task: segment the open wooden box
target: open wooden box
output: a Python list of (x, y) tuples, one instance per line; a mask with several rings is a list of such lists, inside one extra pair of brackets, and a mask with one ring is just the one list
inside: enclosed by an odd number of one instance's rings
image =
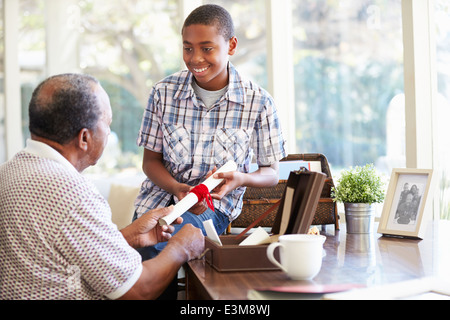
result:
[[(239, 243), (243, 241), (246, 237), (236, 239), (236, 235), (224, 235), (219, 237), (223, 245), (221, 246), (208, 238), (205, 238), (205, 245), (206, 249), (209, 249), (205, 255), (205, 261), (218, 271), (222, 272), (227, 271), (247, 271), (270, 270), (278, 270), (278, 268), (268, 260), (266, 253), (268, 244), (251, 246), (239, 246)], [(278, 252), (277, 250), (275, 253), (276, 258), (279, 259)]]
[[(273, 235), (308, 233), (310, 227), (313, 220), (325, 181), (327, 175), (317, 172), (291, 171), (285, 187), (271, 232)], [(207, 250), (205, 257), (206, 262), (217, 270), (222, 272), (231, 271), (244, 271), (275, 270), (279, 269), (268, 260), (266, 253), (268, 244), (245, 246), (238, 245), (247, 237), (242, 235), (225, 235), (220, 237), (222, 246), (206, 237), (205, 240), (205, 246)], [(276, 258), (279, 258), (276, 251)]]

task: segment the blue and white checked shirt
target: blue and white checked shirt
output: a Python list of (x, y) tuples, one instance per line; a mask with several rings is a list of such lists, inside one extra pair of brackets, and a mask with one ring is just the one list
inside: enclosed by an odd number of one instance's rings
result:
[[(143, 119), (137, 142), (138, 146), (163, 154), (163, 160), (166, 168), (177, 181), (194, 186), (203, 182), (207, 173), (215, 167), (219, 168), (229, 160), (234, 160), (238, 165), (238, 171), (248, 172), (251, 159), (255, 154), (258, 165), (271, 165), (286, 156), (285, 145), (273, 99), (267, 92), (252, 82), (242, 79), (232, 64), (229, 62), (229, 85), (228, 90), (211, 109), (206, 108), (203, 102), (196, 96), (192, 87), (193, 75), (187, 70), (181, 71), (162, 80), (153, 87)], [(173, 196), (155, 185), (147, 178), (142, 185), (140, 193), (135, 203), (138, 217), (153, 208), (166, 206)], [(242, 207), (242, 198), (245, 188), (240, 187), (230, 193), (220, 201), (214, 200), (214, 207), (233, 220), (240, 214)]]

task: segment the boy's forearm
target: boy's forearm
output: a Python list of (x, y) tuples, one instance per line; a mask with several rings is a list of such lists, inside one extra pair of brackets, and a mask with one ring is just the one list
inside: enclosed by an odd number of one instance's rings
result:
[(172, 194), (174, 194), (177, 182), (174, 178), (167, 170), (164, 165), (162, 161), (162, 155), (152, 151), (146, 150), (144, 152), (143, 167), (142, 165), (143, 170), (146, 175), (154, 184)]
[(267, 187), (276, 185), (279, 181), (278, 167), (278, 163), (265, 167), (259, 167), (255, 172), (247, 174), (246, 180), (244, 185), (248, 187)]

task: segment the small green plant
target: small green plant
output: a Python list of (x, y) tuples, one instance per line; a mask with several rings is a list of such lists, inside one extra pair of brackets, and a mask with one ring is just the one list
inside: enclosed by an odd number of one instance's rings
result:
[(368, 164), (363, 167), (355, 166), (357, 167), (352, 167), (348, 170), (343, 170), (340, 177), (337, 182), (337, 186), (332, 188), (332, 192), (331, 195), (335, 201), (346, 203), (380, 203), (384, 201), (385, 194), (384, 185), (373, 164)]

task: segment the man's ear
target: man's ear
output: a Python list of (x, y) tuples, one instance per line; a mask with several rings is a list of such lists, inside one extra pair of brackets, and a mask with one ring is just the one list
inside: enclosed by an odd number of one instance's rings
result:
[(238, 39), (236, 37), (232, 37), (229, 41), (229, 49), (228, 54), (229, 56), (233, 56), (236, 52), (238, 43)]
[(84, 128), (79, 132), (77, 142), (79, 148), (84, 151), (87, 151), (92, 139), (91, 133), (89, 129), (85, 128)]

